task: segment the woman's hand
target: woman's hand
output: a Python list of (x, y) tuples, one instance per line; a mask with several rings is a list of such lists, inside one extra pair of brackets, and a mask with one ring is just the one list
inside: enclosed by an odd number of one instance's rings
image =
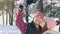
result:
[(40, 18), (40, 23), (41, 21), (40, 26), (43, 28), (46, 23), (46, 21), (41, 19)]

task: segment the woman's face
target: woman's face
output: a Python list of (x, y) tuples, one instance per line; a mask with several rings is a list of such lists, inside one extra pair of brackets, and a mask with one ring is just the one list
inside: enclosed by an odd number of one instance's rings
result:
[(38, 25), (43, 22), (41, 21), (43, 20), (41, 16), (37, 16), (34, 18), (34, 22), (37, 26)]

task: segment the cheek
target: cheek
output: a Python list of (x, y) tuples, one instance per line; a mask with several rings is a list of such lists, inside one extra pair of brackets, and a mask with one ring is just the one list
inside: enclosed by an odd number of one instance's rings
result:
[(35, 24), (39, 24), (39, 20), (38, 19), (34, 19)]

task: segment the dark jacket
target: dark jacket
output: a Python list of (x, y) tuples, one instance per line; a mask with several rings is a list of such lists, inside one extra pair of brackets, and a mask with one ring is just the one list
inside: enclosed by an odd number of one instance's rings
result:
[[(27, 25), (27, 27), (26, 34), (38, 34), (38, 30), (34, 24), (34, 22), (30, 23)], [(40, 32), (40, 34), (41, 34), (45, 31), (47, 30), (47, 26), (46, 23), (44, 27)]]

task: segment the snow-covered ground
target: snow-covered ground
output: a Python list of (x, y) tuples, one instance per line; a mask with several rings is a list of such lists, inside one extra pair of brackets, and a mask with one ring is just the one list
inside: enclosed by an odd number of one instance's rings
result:
[(51, 29), (57, 32), (59, 32), (59, 25), (58, 25), (53, 28)]
[[(20, 30), (15, 26), (13, 26), (7, 25), (9, 26), (5, 25), (0, 25), (0, 34), (22, 34)], [(59, 30), (58, 27), (60, 26), (57, 26), (52, 29), (55, 31), (55, 34), (60, 34), (60, 32), (57, 31)]]
[[(0, 16), (0, 34), (21, 34), (21, 31), (15, 26), (15, 20), (13, 21), (13, 24), (14, 26), (9, 25), (9, 19), (8, 19), (8, 23), (7, 23), (8, 25), (6, 25), (6, 14), (4, 14), (4, 25), (3, 25), (3, 19), (2, 19), (3, 17), (2, 16)], [(15, 19), (15, 18), (14, 19)]]
[(12, 26), (0, 25), (0, 34), (21, 34), (21, 32), (16, 26)]

